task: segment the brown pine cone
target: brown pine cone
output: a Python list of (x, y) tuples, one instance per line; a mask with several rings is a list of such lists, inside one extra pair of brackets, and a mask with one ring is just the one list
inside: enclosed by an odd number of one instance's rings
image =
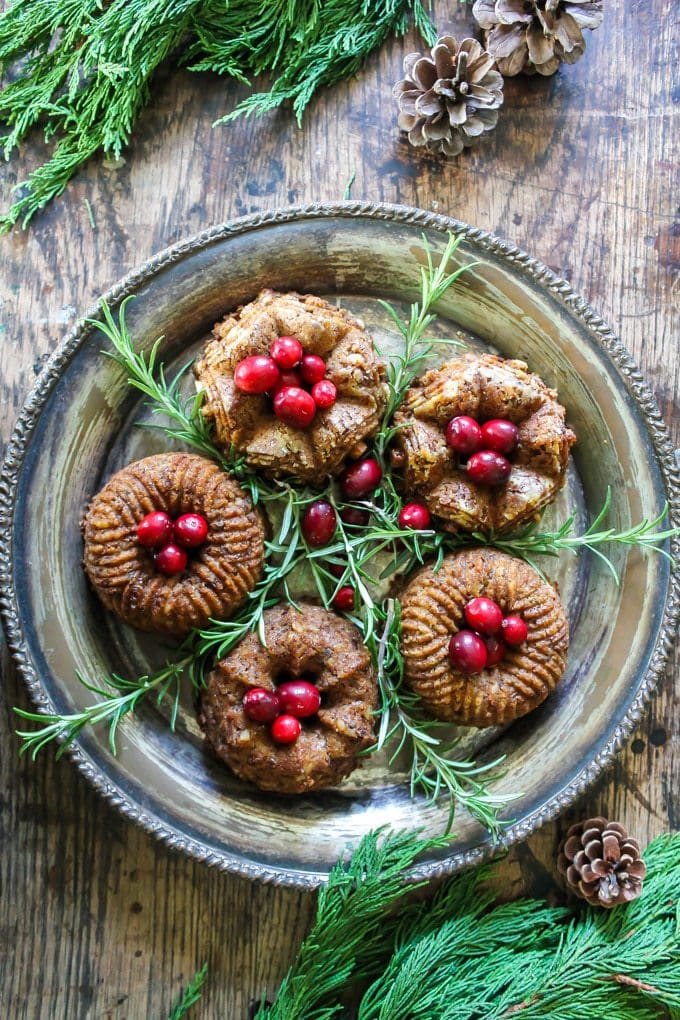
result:
[(496, 59), (499, 71), (506, 76), (538, 73), (545, 76), (554, 74), (561, 62), (574, 63), (584, 54), (585, 44), (582, 29), (595, 29), (602, 23), (602, 0), (474, 0), (473, 15), (484, 31), (485, 44), (490, 54)]
[(496, 126), (498, 115), (497, 109), (503, 104), (503, 78), (495, 68), (495, 61), (475, 39), (464, 39), (460, 44), (449, 35), (438, 39), (431, 51), (431, 58), (414, 52), (404, 58), (405, 79), (394, 85), (393, 93), (399, 104), (398, 124), (401, 130), (408, 133), (409, 142), (449, 156), (454, 156), (476, 143), (483, 134)]
[(626, 829), (621, 825), (599, 816), (576, 824), (569, 829), (558, 853), (557, 868), (566, 878), (567, 883), (572, 890), (591, 905), (609, 908), (632, 901), (640, 895), (646, 870), (638, 842), (628, 836)]

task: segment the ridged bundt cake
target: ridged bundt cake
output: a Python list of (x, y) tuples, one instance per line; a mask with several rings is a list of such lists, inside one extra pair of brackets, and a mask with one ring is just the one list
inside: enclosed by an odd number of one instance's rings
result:
[[(378, 428), (385, 402), (384, 369), (361, 322), (345, 311), (316, 296), (263, 290), (256, 300), (236, 310), (215, 326), (213, 337), (194, 369), (199, 387), (205, 392), (202, 414), (214, 425), (216, 442), (224, 448), (233, 447), (252, 466), (271, 476), (321, 482), (325, 477), (339, 472), (346, 457)], [(337, 387), (337, 398), (331, 407), (317, 410), (312, 425), (302, 430), (284, 422), (274, 414), (272, 401), (266, 393), (244, 393), (235, 386), (234, 369), (245, 357), (268, 354), (271, 344), (281, 335), (297, 338), (305, 354), (317, 354), (326, 361), (326, 377)]]
[[(448, 530), (491, 531), (501, 534), (530, 521), (544, 507), (553, 500), (564, 483), (569, 451), (576, 437), (565, 424), (566, 410), (557, 402), (556, 395), (522, 361), (502, 359), (496, 356), (466, 354), (422, 375), (408, 390), (394, 420), (397, 430), (394, 464), (402, 469), (406, 494), (420, 499)], [(519, 441), (508, 480), (499, 487), (490, 488), (473, 482), (446, 440), (445, 430), (449, 420), (466, 415), (481, 423), (491, 419), (507, 419), (519, 428)]]
[[(564, 673), (568, 648), (568, 622), (558, 593), (525, 562), (494, 549), (472, 548), (446, 556), (437, 572), (430, 568), (421, 569), (408, 584), (401, 602), (402, 640), (406, 682), (422, 699), (426, 710), (438, 719), (469, 726), (484, 727), (511, 722), (536, 708), (552, 691)], [(521, 616), (528, 628), (528, 640), (518, 648), (508, 648), (502, 661), (498, 665), (471, 676), (458, 671), (451, 664), (448, 652), (450, 637), (465, 627), (464, 608), (471, 600), (481, 596), (495, 601), (503, 613)]]
[[(338, 783), (356, 767), (356, 755), (375, 741), (373, 714), (377, 704), (377, 683), (373, 667), (359, 631), (353, 624), (317, 606), (302, 605), (300, 611), (290, 605), (279, 605), (264, 612), (266, 648), (255, 634), (248, 635), (210, 673), (201, 696), (199, 719), (209, 745), (235, 774), (265, 790), (289, 794), (302, 793)], [(315, 716), (303, 719), (300, 735), (294, 743), (284, 746), (273, 741), (268, 726), (251, 720), (244, 714), (243, 696), (254, 687), (274, 691), (277, 684), (300, 676), (314, 682), (321, 696), (321, 706)]]
[[(264, 559), (264, 532), (262, 519), (241, 487), (214, 463), (202, 457), (184, 453), (164, 453), (135, 462), (113, 475), (91, 502), (83, 520), (85, 548), (84, 564), (89, 580), (104, 605), (129, 624), (143, 630), (181, 636), (193, 628), (204, 626), (210, 618), (227, 619), (239, 608), (262, 575)], [(208, 524), (207, 539), (189, 555), (187, 569), (167, 577), (155, 568), (153, 552), (140, 544), (137, 531), (140, 521), (153, 511), (165, 511), (172, 519), (184, 514), (200, 514)]]

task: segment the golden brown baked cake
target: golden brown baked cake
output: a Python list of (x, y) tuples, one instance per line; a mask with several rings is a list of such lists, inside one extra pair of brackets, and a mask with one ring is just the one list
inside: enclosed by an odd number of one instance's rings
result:
[[(90, 503), (83, 521), (85, 546), (84, 565), (90, 581), (104, 605), (127, 623), (145, 631), (181, 635), (206, 624), (210, 618), (227, 619), (241, 606), (262, 575), (264, 559), (264, 531), (262, 519), (241, 487), (212, 461), (187, 453), (166, 453), (144, 458), (115, 473)], [(187, 568), (174, 576), (165, 576), (154, 567), (153, 553), (139, 543), (136, 530), (141, 520), (152, 511), (165, 511), (173, 518), (189, 513), (201, 514), (208, 523), (208, 539), (190, 554)]]
[[(224, 448), (232, 446), (253, 466), (267, 475), (319, 482), (340, 470), (346, 457), (378, 428), (385, 402), (384, 368), (361, 322), (343, 310), (315, 296), (262, 290), (256, 300), (236, 310), (215, 326), (213, 337), (195, 367), (199, 387), (205, 391), (202, 413), (214, 425), (216, 441)], [(272, 342), (279, 336), (293, 336), (301, 343), (304, 353), (318, 355), (326, 361), (326, 376), (337, 386), (337, 399), (331, 408), (318, 411), (310, 428), (295, 428), (276, 417), (268, 394), (243, 393), (234, 385), (234, 369), (241, 360), (252, 355), (267, 355)]]
[[(395, 465), (402, 468), (406, 493), (421, 500), (442, 522), (447, 530), (492, 531), (502, 534), (530, 521), (544, 507), (553, 500), (564, 483), (570, 447), (577, 439), (565, 423), (566, 412), (552, 391), (520, 360), (506, 360), (496, 356), (466, 354), (422, 375), (407, 392), (394, 420), (399, 429), (396, 434)], [(512, 470), (506, 483), (496, 489), (480, 486), (470, 479), (446, 441), (445, 430), (450, 419), (466, 415), (481, 423), (490, 419), (506, 419), (519, 427), (519, 445), (512, 459)]]
[[(358, 630), (353, 624), (317, 606), (301, 605), (301, 612), (290, 605), (279, 605), (265, 612), (266, 649), (255, 634), (250, 634), (212, 670), (202, 693), (199, 720), (211, 749), (238, 775), (265, 790), (289, 794), (303, 793), (338, 783), (357, 767), (356, 755), (375, 741), (373, 713), (377, 705), (377, 684), (373, 666)], [(321, 693), (321, 707), (316, 716), (302, 720), (302, 731), (295, 743), (285, 746), (273, 742), (267, 725), (248, 720), (243, 709), (243, 697), (249, 689), (260, 687), (270, 691), (290, 677), (311, 679)]]
[[(568, 648), (568, 621), (558, 593), (525, 562), (494, 549), (474, 548), (445, 556), (439, 572), (424, 567), (409, 583), (402, 598), (402, 645), (406, 682), (422, 699), (427, 712), (439, 719), (469, 726), (484, 727), (511, 722), (536, 708), (552, 691), (564, 673)], [(494, 600), (505, 614), (519, 615), (528, 627), (528, 639), (520, 648), (508, 648), (501, 663), (476, 675), (466, 675), (453, 668), (448, 653), (450, 636), (465, 627), (464, 606), (479, 595)]]

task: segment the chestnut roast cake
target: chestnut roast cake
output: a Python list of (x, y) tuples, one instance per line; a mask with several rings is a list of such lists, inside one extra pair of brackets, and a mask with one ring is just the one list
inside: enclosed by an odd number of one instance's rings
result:
[(438, 719), (469, 726), (482, 727), (508, 723), (535, 709), (553, 690), (565, 671), (569, 638), (567, 617), (557, 592), (528, 563), (491, 548), (472, 548), (445, 556), (438, 571), (424, 567), (409, 582), (401, 600), (402, 644), (406, 684), (421, 697), (426, 711)]
[(397, 429), (392, 463), (401, 470), (406, 494), (423, 502), (445, 529), (506, 533), (532, 520), (555, 496), (564, 483), (570, 448), (576, 437), (565, 423), (566, 414), (555, 393), (536, 375), (529, 372), (524, 362), (491, 355), (467, 354), (422, 374), (409, 389), (394, 418)]
[(263, 290), (254, 301), (241, 307), (215, 326), (213, 336), (195, 367), (197, 386), (204, 391), (203, 414), (214, 427), (215, 440), (221, 447), (242, 454), (248, 464), (269, 476), (319, 482), (340, 471), (346, 458), (365, 449), (364, 441), (378, 429), (386, 399), (384, 368), (362, 323), (348, 312), (316, 296)]
[(262, 575), (264, 560), (264, 528), (262, 519), (241, 487), (212, 461), (187, 453), (163, 453), (134, 462), (112, 476), (92, 500), (83, 518), (85, 569), (92, 586), (104, 605), (126, 622), (142, 630), (180, 636), (207, 623), (211, 618), (227, 619), (239, 609)]
[(338, 783), (356, 768), (358, 753), (375, 743), (374, 717), (378, 696), (375, 672), (359, 631), (352, 623), (318, 606), (302, 604), (299, 610), (291, 605), (278, 605), (264, 612), (265, 647), (255, 633), (248, 634), (210, 673), (201, 695), (199, 721), (211, 749), (239, 776), (264, 790), (287, 794), (300, 794)]

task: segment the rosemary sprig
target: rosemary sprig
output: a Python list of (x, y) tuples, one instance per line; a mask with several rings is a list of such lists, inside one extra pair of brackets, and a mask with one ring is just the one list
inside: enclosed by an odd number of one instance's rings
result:
[(176, 662), (168, 664), (156, 672), (131, 680), (113, 674), (104, 681), (105, 686), (96, 686), (77, 673), (78, 679), (87, 689), (103, 698), (79, 712), (71, 714), (55, 714), (30, 712), (14, 707), (15, 713), (25, 719), (43, 724), (40, 729), (31, 731), (16, 731), (22, 742), (20, 755), (29, 752), (33, 761), (44, 746), (52, 741), (61, 742), (56, 754), (58, 760), (85, 726), (107, 722), (109, 729), (108, 743), (112, 754), (116, 755), (116, 735), (119, 724), (127, 714), (134, 712), (139, 702), (154, 693), (158, 705), (167, 696), (173, 700), (169, 726), (174, 730), (179, 709), (180, 683), (183, 672), (192, 665), (193, 655), (187, 654)]
[(135, 295), (129, 295), (121, 303), (116, 321), (107, 302), (103, 299), (100, 304), (103, 320), (86, 320), (105, 335), (113, 347), (113, 351), (103, 350), (103, 354), (118, 363), (126, 371), (128, 385), (148, 397), (148, 405), (154, 414), (163, 415), (176, 425), (161, 423), (146, 426), (161, 430), (170, 438), (190, 446), (219, 463), (227, 470), (232, 470), (232, 462), (225, 459), (212, 441), (211, 433), (206, 421), (200, 413), (203, 395), (200, 391), (190, 398), (182, 398), (180, 391), (180, 382), (189, 366), (182, 368), (171, 381), (166, 380), (164, 365), (157, 358), (164, 337), (157, 338), (148, 355), (136, 350), (126, 325), (126, 308)]
[(180, 995), (177, 1002), (167, 1020), (182, 1020), (193, 1006), (200, 1000), (203, 986), (208, 976), (208, 965), (207, 961), (195, 974)]
[(402, 353), (392, 355), (387, 362), (386, 373), (388, 396), (380, 428), (373, 441), (374, 452), (383, 470), (382, 492), (385, 507), (393, 510), (399, 506), (399, 500), (386, 464), (387, 452), (397, 430), (393, 423), (394, 414), (402, 403), (407, 390), (433, 354), (436, 346), (445, 345), (460, 347), (464, 345), (461, 341), (441, 338), (426, 340), (424, 335), (437, 317), (434, 307), (463, 273), (478, 265), (477, 261), (467, 263), (448, 273), (449, 264), (463, 241), (463, 235), (449, 234), (446, 246), (438, 264), (434, 265), (432, 251), (426, 236), (421, 236), (427, 264), (420, 267), (420, 299), (411, 304), (409, 319), (405, 324), (396, 310), (389, 302), (380, 301), (403, 338), (404, 348)]
[(221, 659), (248, 633), (256, 631), (262, 644), (266, 645), (264, 616), (265, 610), (277, 604), (283, 594), (292, 602), (288, 581), (290, 574), (304, 564), (309, 550), (303, 538), (300, 523), (301, 511), (315, 496), (305, 491), (297, 492), (285, 483), (280, 483), (276, 490), (261, 497), (264, 504), (274, 505), (280, 514), (280, 520), (273, 539), (265, 541), (265, 564), (262, 578), (249, 595), (245, 607), (231, 619), (226, 621), (212, 620), (209, 626), (194, 633), (194, 647), (197, 658), (192, 675), (195, 684), (200, 685), (205, 665), (214, 659)]
[(477, 534), (473, 537), (484, 544), (488, 544), (524, 559), (542, 573), (532, 557), (539, 556), (557, 557), (563, 550), (575, 554), (585, 548), (602, 561), (619, 584), (619, 577), (615, 566), (600, 546), (608, 544), (616, 544), (640, 548), (659, 553), (675, 567), (675, 561), (670, 553), (657, 543), (680, 535), (680, 527), (673, 527), (660, 531), (656, 530), (667, 516), (669, 508), (667, 502), (657, 517), (652, 520), (646, 519), (618, 532), (614, 527), (600, 528), (611, 507), (612, 496), (611, 487), (608, 485), (605, 500), (601, 509), (584, 533), (580, 535), (574, 534), (576, 514), (570, 515), (556, 531), (540, 531), (537, 523), (517, 534), (506, 537)]
[(121, 302), (116, 321), (106, 301), (102, 300), (100, 304), (103, 320), (87, 320), (108, 338), (114, 351), (102, 351), (104, 355), (117, 362), (126, 371), (128, 385), (148, 397), (147, 404), (154, 414), (162, 415), (171, 422), (141, 423), (147, 428), (158, 429), (174, 441), (186, 444), (217, 463), (226, 471), (233, 474), (250, 493), (255, 504), (263, 492), (272, 492), (271, 488), (246, 467), (244, 459), (235, 455), (225, 457), (212, 440), (211, 429), (200, 411), (204, 394), (200, 391), (188, 398), (182, 397), (180, 384), (191, 363), (185, 365), (171, 380), (167, 381), (163, 363), (157, 358), (164, 337), (157, 338), (148, 355), (136, 350), (126, 325), (126, 306), (135, 295), (130, 295)]
[(502, 758), (480, 765), (470, 760), (462, 760), (451, 757), (458, 745), (458, 740), (447, 740), (439, 735), (446, 726), (424, 716), (419, 697), (404, 688), (403, 679), (404, 666), (400, 646), (400, 608), (398, 600), (388, 599), (381, 610), (384, 622), (381, 633), (370, 636), (366, 642), (375, 662), (381, 701), (378, 714), (380, 720), (377, 743), (368, 754), (392, 745), (391, 765), (405, 748), (410, 754), (410, 789), (412, 798), (419, 790), (428, 803), (436, 803), (443, 794), (449, 801), (449, 813), (445, 832), (450, 832), (457, 805), (461, 805), (484, 825), (493, 837), (497, 837), (506, 823), (499, 821), (499, 811), (508, 804), (509, 796), (493, 796), (487, 786), (502, 778)]

